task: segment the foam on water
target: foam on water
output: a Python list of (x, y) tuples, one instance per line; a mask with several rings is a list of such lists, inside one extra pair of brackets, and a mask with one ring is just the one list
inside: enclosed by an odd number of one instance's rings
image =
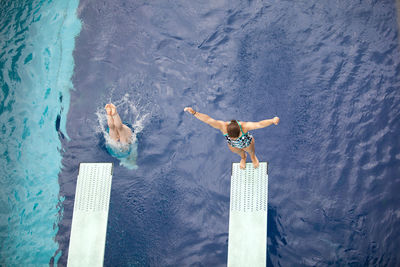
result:
[(81, 25), (76, 13), (79, 0), (68, 1), (2, 1), (0, 12), (0, 43), (1, 47), (0, 60), (0, 155), (0, 185), (0, 265), (11, 266), (46, 265), (51, 262), (57, 263), (60, 253), (54, 238), (58, 230), (59, 215), (62, 210), (62, 201), (59, 197), (58, 175), (61, 167), (60, 141), (66, 134), (65, 125), (69, 104), (69, 91), (72, 87), (71, 78), (73, 71), (73, 61), (72, 52), (74, 48), (75, 37), (80, 31)]
[(96, 112), (98, 123), (95, 129), (96, 132), (101, 134), (104, 138), (106, 147), (109, 153), (120, 161), (121, 165), (129, 169), (137, 169), (138, 167), (136, 163), (137, 155), (137, 134), (142, 131), (149, 115), (149, 113), (145, 113), (144, 108), (139, 108), (140, 106), (137, 101), (131, 99), (130, 94), (125, 94), (122, 98), (113, 102), (110, 97), (109, 102), (114, 104), (124, 124), (129, 124), (132, 129), (132, 134), (130, 144), (123, 144), (110, 138), (107, 128), (107, 117), (104, 108), (99, 108)]

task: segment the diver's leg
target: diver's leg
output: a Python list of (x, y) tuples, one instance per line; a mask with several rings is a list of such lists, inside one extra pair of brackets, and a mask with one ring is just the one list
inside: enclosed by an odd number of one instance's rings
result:
[(116, 129), (114, 120), (112, 114), (112, 109), (109, 103), (105, 107), (107, 114), (107, 121), (109, 129), (109, 134), (110, 138), (116, 141), (120, 140), (119, 139), (118, 132)]
[(112, 104), (110, 104), (112, 112), (111, 112), (114, 122), (115, 127), (117, 132), (118, 132), (119, 139), (122, 143), (126, 143), (126, 144), (130, 142), (132, 134), (132, 132), (130, 128), (122, 123), (121, 119), (117, 111), (116, 112), (116, 107)]
[(243, 150), (249, 153), (252, 161), (253, 163), (254, 168), (258, 168), (259, 166), (259, 161), (255, 154), (255, 140), (253, 136), (251, 143), (248, 147), (244, 148)]
[(112, 103), (105, 105), (110, 107), (108, 108), (112, 109), (111, 110), (110, 116), (111, 115), (114, 122), (115, 128), (118, 130), (122, 128), (122, 124), (123, 125), (118, 113), (117, 112), (115, 105), (114, 106)]
[(119, 130), (120, 141), (126, 144), (131, 142), (132, 132), (132, 131), (128, 126), (124, 125), (123, 126), (121, 130)]
[(235, 153), (241, 156), (240, 167), (241, 169), (245, 169), (246, 167), (246, 157), (247, 159), (246, 152), (243, 150), (238, 148), (232, 147), (232, 146), (228, 144), (229, 149), (234, 153)]

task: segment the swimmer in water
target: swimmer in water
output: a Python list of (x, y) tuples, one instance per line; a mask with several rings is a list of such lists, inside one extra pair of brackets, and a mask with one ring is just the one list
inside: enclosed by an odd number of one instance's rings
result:
[(271, 119), (264, 120), (257, 122), (241, 122), (234, 120), (227, 122), (219, 120), (216, 120), (205, 114), (197, 112), (190, 107), (187, 107), (183, 110), (195, 116), (198, 119), (221, 131), (224, 135), (227, 141), (229, 149), (233, 152), (237, 154), (241, 157), (240, 166), (241, 170), (246, 168), (246, 157), (247, 159), (246, 151), (250, 155), (254, 168), (259, 168), (259, 161), (255, 154), (255, 141), (253, 136), (248, 131), (263, 128), (269, 126), (273, 124), (277, 125), (280, 121), (279, 117), (275, 117)]
[(129, 127), (123, 124), (120, 117), (117, 112), (116, 109), (115, 105), (114, 105), (110, 103), (105, 106), (105, 108), (107, 115), (107, 121), (109, 129), (109, 135), (112, 140), (120, 142), (123, 144), (127, 144), (131, 143), (132, 131)]

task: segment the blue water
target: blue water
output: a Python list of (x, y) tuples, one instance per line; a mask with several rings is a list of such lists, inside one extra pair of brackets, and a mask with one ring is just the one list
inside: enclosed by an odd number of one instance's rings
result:
[[(79, 162), (114, 162), (114, 171), (105, 255), (105, 266), (226, 266), (227, 254), (231, 163), (240, 159), (227, 148), (222, 134), (182, 111), (186, 105), (217, 119), (253, 121), (280, 116), (281, 124), (252, 132), (256, 142), (256, 152), (260, 161), (269, 161), (268, 266), (399, 266), (400, 223), (400, 119), (400, 54), (395, 2), (386, 0), (374, 1), (201, 1), (97, 1), (81, 0), (77, 10), (83, 26), (75, 42), (73, 83), (74, 91), (63, 91), (63, 101), (56, 109), (47, 132), (41, 132), (30, 125), (30, 145), (35, 133), (42, 137), (53, 134), (63, 159), (43, 149), (39, 151), (57, 163), (48, 163), (56, 175), (63, 166), (53, 189), (41, 192), (57, 192), (48, 205), (35, 209), (55, 215), (40, 218), (53, 225), (59, 217), (58, 227), (32, 225), (31, 229), (50, 233), (28, 239), (49, 247), (46, 259), (57, 254), (59, 266), (66, 265), (76, 180)], [(137, 154), (133, 160), (137, 169), (128, 168), (120, 160), (109, 155), (105, 146), (103, 107), (108, 102), (116, 103), (122, 119), (132, 124), (137, 134)], [(2, 177), (2, 196), (1, 243), (10, 247), (8, 223), (4, 218), (24, 218), (21, 208), (11, 209), (23, 201), (12, 198), (13, 191), (30, 192), (56, 181), (35, 179), (32, 186), (26, 183), (6, 184)], [(15, 113), (17, 102), (1, 101), (15, 112), (2, 111), (1, 118), (20, 115), (28, 121), (45, 111), (44, 90), (28, 91), (43, 96), (29, 107), (29, 113)], [(14, 51), (2, 53), (2, 79), (8, 79)], [(22, 135), (20, 131), (1, 141), (3, 147), (12, 139), (16, 145), (9, 146), (15, 153), (31, 151), (17, 145)], [(54, 131), (60, 109), (62, 113), (60, 132), (69, 135), (69, 141)], [(39, 157), (31, 157), (27, 172), (37, 173)], [(15, 156), (4, 169), (19, 170)], [(23, 131), (23, 119), (15, 119), (14, 128)], [(1, 249), (2, 262), (15, 251)], [(24, 220), (11, 225), (18, 228), (27, 225)], [(33, 261), (20, 253), (20, 260)], [(12, 93), (27, 87), (13, 87)], [(10, 50), (15, 44), (2, 45)], [(46, 37), (57, 38), (48, 33)]]
[[(398, 116), (400, 105), (399, 88), (400, 57), (395, 5), (393, 1), (267, 1), (192, 2), (184, 1), (120, 1), (94, 2), (82, 0), (80, 4), (80, 17), (85, 25), (76, 43), (74, 85), (76, 89), (71, 95), (71, 111), (68, 115), (67, 127), (71, 140), (64, 148), (61, 192), (65, 196), (63, 220), (57, 236), (63, 251), (67, 250), (75, 182), (79, 161), (113, 161), (116, 166), (113, 181), (105, 257), (105, 266), (225, 266), (227, 251), (231, 162), (240, 160), (227, 149), (221, 133), (182, 112), (185, 106), (190, 106), (217, 119), (255, 121), (276, 116), (281, 118), (281, 124), (253, 132), (259, 159), (270, 163), (268, 234), (268, 266), (326, 266), (367, 265), (394, 266), (399, 264), (400, 146), (398, 138), (400, 128)], [(127, 94), (138, 110), (148, 115), (138, 136), (137, 170), (131, 171), (107, 154), (93, 130), (97, 123), (95, 112), (107, 102), (121, 100)], [(68, 255), (64, 252), (59, 262), (65, 262)]]
[(46, 265), (57, 262), (62, 253), (55, 239), (58, 229), (58, 223), (62, 216), (62, 204), (63, 198), (60, 194), (58, 176), (61, 169), (61, 141), (66, 135), (65, 126), (69, 105), (69, 92), (73, 87), (71, 80), (73, 69), (73, 59), (74, 37), (80, 32), (80, 22), (76, 15), (78, 0), (65, 1), (2, 1), (0, 9), (0, 87), (0, 164), (1, 168), (0, 177), (1, 191), (0, 198), (0, 266), (19, 266)]

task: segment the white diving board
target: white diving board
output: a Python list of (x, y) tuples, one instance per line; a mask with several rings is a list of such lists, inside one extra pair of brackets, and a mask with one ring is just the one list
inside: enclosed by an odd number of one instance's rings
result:
[(232, 170), (230, 200), (229, 232), (228, 247), (228, 267), (265, 267), (267, 258), (267, 221), (268, 199), (268, 167), (267, 162), (260, 162), (259, 168), (254, 169), (252, 163), (246, 163), (246, 170), (241, 170), (239, 163), (233, 163)]
[(111, 187), (113, 166), (113, 163), (81, 163), (79, 167), (79, 171), (76, 188), (70, 239), (67, 265), (68, 267), (83, 266), (89, 266), (94, 267), (99, 266), (103, 266), (106, 236), (107, 225)]

